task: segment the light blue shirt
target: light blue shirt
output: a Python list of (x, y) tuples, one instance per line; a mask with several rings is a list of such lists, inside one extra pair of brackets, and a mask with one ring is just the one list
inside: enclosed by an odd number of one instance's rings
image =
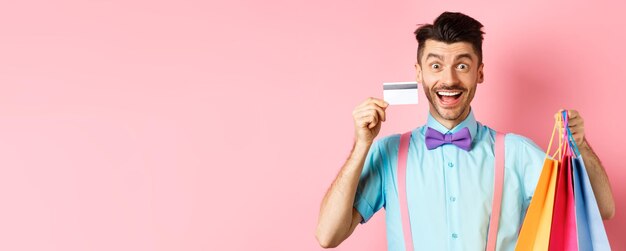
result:
[[(407, 198), (411, 222), (413, 242), (416, 250), (485, 250), (492, 203), (494, 164), (495, 131), (475, 120), (472, 111), (467, 118), (450, 131), (429, 115), (426, 125), (412, 130), (412, 134), (407, 165)], [(397, 190), (397, 158), (400, 135), (396, 134), (376, 140), (370, 149), (365, 162), (356, 194), (354, 207), (362, 214), (364, 224), (379, 210), (384, 207), (386, 211), (386, 223), (388, 250), (405, 250)], [(505, 172), (500, 222), (497, 239), (498, 250), (514, 250), (519, 230), (538, 181), (546, 154), (528, 138), (510, 133), (505, 137)], [(442, 133), (454, 133), (467, 126), (472, 137), (472, 149), (468, 152), (449, 143), (432, 150), (427, 149), (424, 140), (428, 126)]]

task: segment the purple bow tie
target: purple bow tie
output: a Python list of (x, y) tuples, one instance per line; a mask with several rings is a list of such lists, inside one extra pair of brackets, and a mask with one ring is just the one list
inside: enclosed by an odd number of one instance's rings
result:
[(462, 149), (469, 151), (471, 148), (471, 143), (472, 143), (470, 131), (467, 127), (462, 128), (461, 130), (453, 134), (443, 134), (434, 129), (428, 127), (425, 136), (425, 142), (428, 149), (431, 150), (436, 148), (444, 144), (453, 144)]

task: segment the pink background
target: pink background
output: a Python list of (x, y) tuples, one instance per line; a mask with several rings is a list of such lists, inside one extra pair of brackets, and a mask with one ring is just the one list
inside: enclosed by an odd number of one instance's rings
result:
[[(601, 4), (539, 1), (495, 2), (341, 1), (3, 1), (0, 10), (0, 250), (319, 250), (314, 234), (319, 203), (350, 151), (353, 134), (351, 110), (369, 96), (382, 97), (382, 82), (413, 80), (416, 46), (412, 33), (417, 24), (430, 22), (444, 10), (460, 11), (475, 17), (486, 26), (484, 54), (486, 81), (479, 88), (473, 106), (478, 120), (500, 130), (525, 134), (545, 149), (552, 126), (552, 115), (560, 108), (578, 109), (585, 119), (588, 138), (602, 160), (610, 176), (617, 205), (616, 217), (605, 224), (614, 250), (626, 250), (626, 213), (626, 170), (621, 159), (626, 136), (615, 134), (623, 129), (626, 85), (625, 6), (616, 2)], [(383, 210), (366, 225), (362, 225), (337, 250), (383, 250), (386, 246)], [(425, 122), (427, 102), (420, 90), (420, 105), (390, 108), (380, 136), (406, 131)]]

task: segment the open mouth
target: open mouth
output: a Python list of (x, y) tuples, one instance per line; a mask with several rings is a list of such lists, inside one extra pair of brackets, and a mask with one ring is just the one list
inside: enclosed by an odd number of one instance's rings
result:
[(462, 91), (452, 91), (449, 90), (445, 91), (437, 91), (436, 93), (438, 97), (440, 103), (445, 107), (449, 107), (454, 106), (459, 103), (461, 99), (460, 98), (463, 93)]

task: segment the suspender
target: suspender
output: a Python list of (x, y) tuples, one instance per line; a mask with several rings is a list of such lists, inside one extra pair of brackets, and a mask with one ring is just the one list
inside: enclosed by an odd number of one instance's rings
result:
[(496, 131), (495, 151), (494, 190), (492, 201), (492, 211), (491, 218), (489, 226), (488, 241), (487, 246), (487, 251), (495, 251), (496, 249), (497, 235), (499, 220), (501, 209), (502, 192), (503, 188), (504, 170), (504, 160), (505, 155), (504, 144), (505, 134)]
[(398, 178), (398, 195), (399, 199), (402, 223), (402, 227), (405, 243), (405, 251), (413, 251), (413, 247), (414, 248), (412, 239), (410, 222), (409, 218), (407, 198), (406, 189), (406, 167), (407, 163), (408, 151), (411, 135), (411, 131), (401, 134), (398, 156), (397, 176)]
[[(411, 131), (401, 134), (398, 156), (397, 170), (398, 184), (398, 193), (402, 223), (402, 229), (405, 242), (406, 251), (413, 251), (414, 247), (411, 233), (410, 216), (409, 218), (406, 188), (406, 176), (408, 152), (411, 136)], [(504, 176), (504, 140), (505, 134), (497, 132), (496, 138), (494, 181), (494, 190), (492, 208), (492, 218), (490, 219), (486, 251), (492, 251), (496, 249), (497, 234), (501, 205), (503, 180)]]

